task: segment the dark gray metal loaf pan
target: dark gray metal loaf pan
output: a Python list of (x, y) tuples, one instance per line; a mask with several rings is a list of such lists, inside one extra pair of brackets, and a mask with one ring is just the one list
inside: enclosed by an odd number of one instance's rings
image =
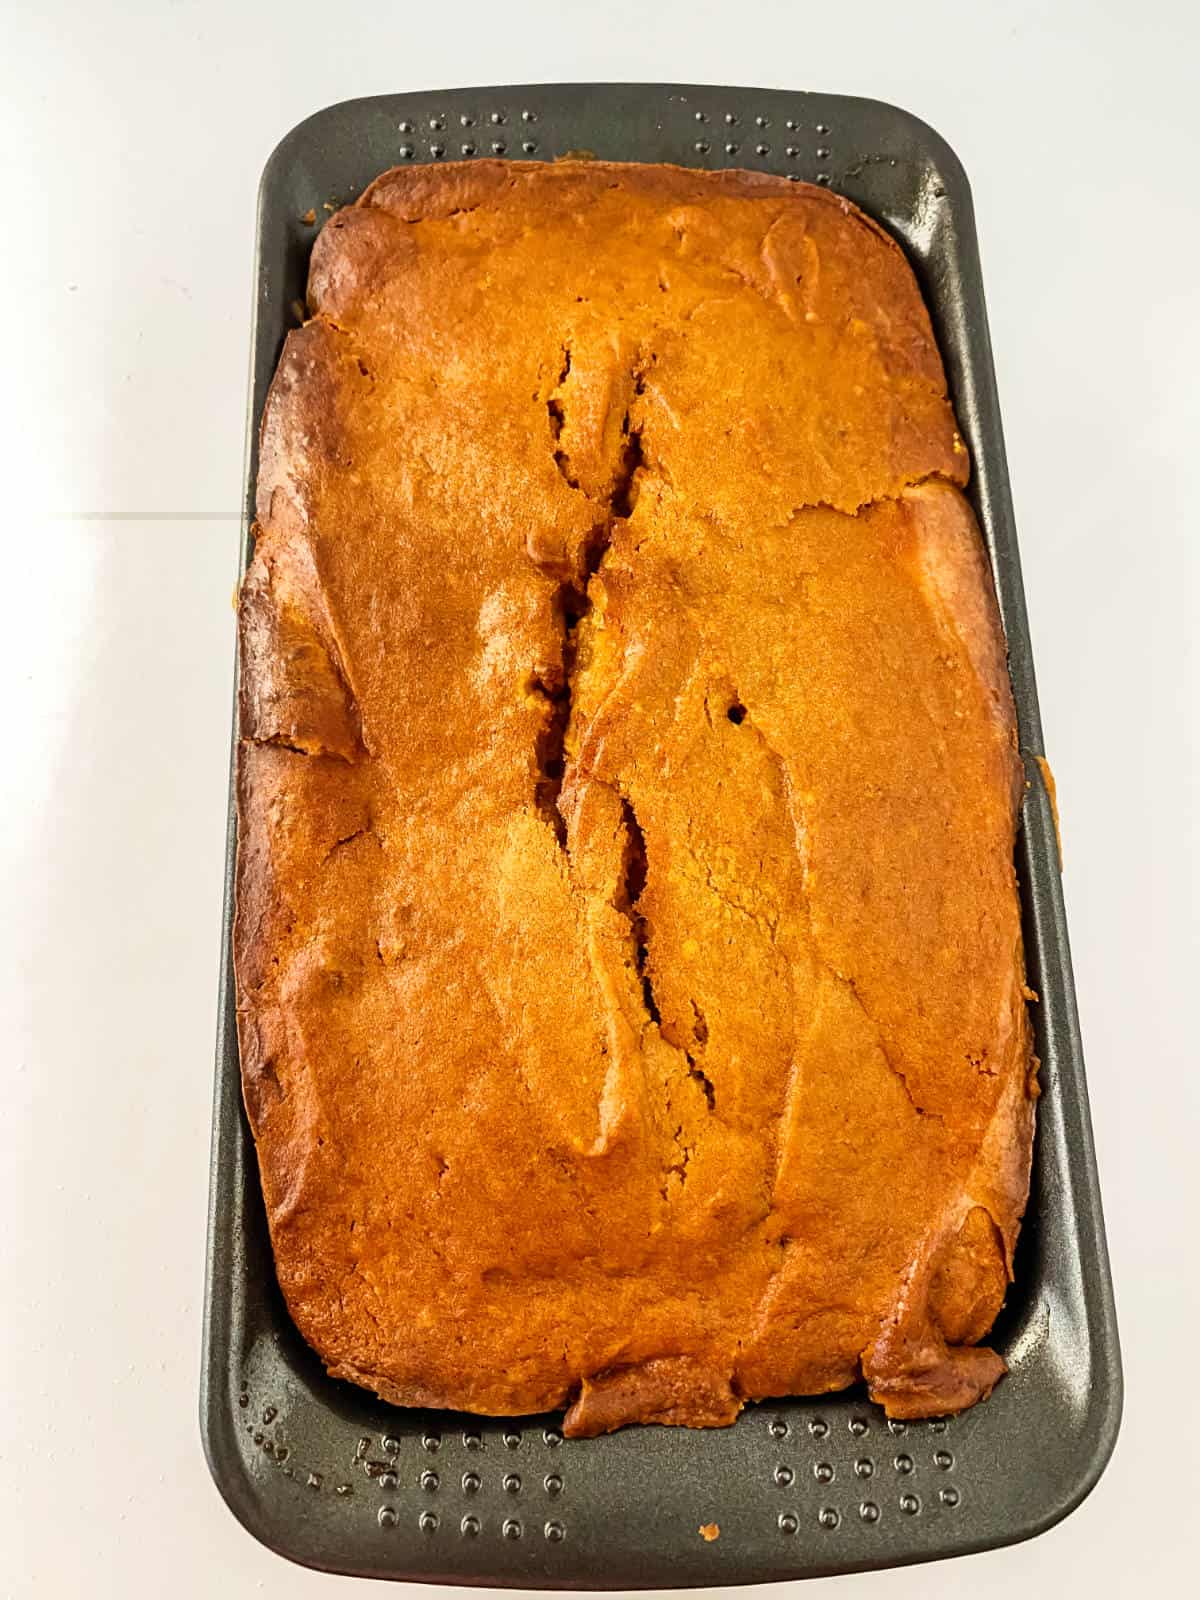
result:
[[(969, 189), (954, 152), (922, 122), (888, 105), (832, 95), (694, 86), (556, 85), (418, 93), (356, 100), (321, 111), (290, 132), (267, 162), (260, 193), (244, 557), (252, 512), (257, 423), (285, 334), (302, 297), (314, 229), (303, 216), (350, 200), (390, 165), (494, 156), (541, 160), (584, 149), (606, 159), (752, 168), (831, 185), (882, 223), (904, 246), (929, 304), (974, 469), (970, 493), (983, 530), (1000, 598), (1029, 785), (1017, 850), (1042, 1088), (1031, 1198), (1011, 1296), (993, 1337), (1012, 1369), (988, 1402), (953, 1420), (892, 1425), (858, 1392), (751, 1407), (729, 1431), (634, 1428), (597, 1440), (563, 1441), (556, 1417), (505, 1420), (399, 1410), (328, 1376), (292, 1326), (276, 1283), (252, 1143), (242, 1110), (231, 963), (233, 809), (227, 854), (201, 1408), (205, 1449), (219, 1489), (246, 1528), (286, 1557), (331, 1571), (408, 1579), (532, 1587), (629, 1588), (754, 1582), (896, 1565), (993, 1547), (1042, 1532), (1078, 1504), (1098, 1478), (1114, 1445), (1121, 1410), (1121, 1372), (1050, 800), (1038, 761), (1043, 746)], [(721, 1535), (709, 1543), (697, 1530), (714, 1522)]]

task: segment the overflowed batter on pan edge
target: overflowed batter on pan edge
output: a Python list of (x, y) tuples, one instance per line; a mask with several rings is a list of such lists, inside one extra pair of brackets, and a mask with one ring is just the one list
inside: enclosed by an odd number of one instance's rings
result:
[(288, 336), (263, 419), (255, 554), (242, 588), (236, 961), (242, 1066), (279, 1278), (295, 1322), (332, 1371), (401, 1404), (515, 1415), (568, 1406), (566, 1432), (587, 1435), (635, 1421), (725, 1425), (748, 1399), (836, 1390), (861, 1378), (894, 1418), (945, 1414), (986, 1395), (1004, 1368), (982, 1341), (1003, 1301), (1027, 1189), (1036, 1087), (1012, 852), (1022, 774), (1000, 625), (981, 541), (961, 488), (969, 471), (927, 315), (902, 252), (876, 225), (831, 192), (754, 174), (573, 162), (478, 162), (389, 172), (325, 226), (312, 252), (308, 322)]

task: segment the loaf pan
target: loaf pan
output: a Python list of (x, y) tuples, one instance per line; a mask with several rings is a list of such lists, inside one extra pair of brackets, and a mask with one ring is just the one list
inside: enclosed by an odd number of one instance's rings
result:
[(833, 95), (739, 88), (600, 84), (486, 88), (363, 98), (320, 111), (286, 135), (264, 169), (260, 197), (242, 564), (249, 553), (259, 419), (285, 334), (302, 314), (308, 256), (319, 223), (389, 166), (494, 156), (542, 161), (585, 151), (605, 159), (768, 171), (832, 187), (877, 219), (906, 249), (929, 306), (974, 467), (969, 492), (987, 542), (1007, 638), (1027, 781), (1017, 856), (1042, 1089), (1031, 1195), (1009, 1300), (993, 1335), (1011, 1370), (987, 1402), (952, 1420), (890, 1425), (861, 1391), (749, 1407), (728, 1431), (634, 1427), (604, 1438), (565, 1442), (556, 1416), (501, 1420), (394, 1408), (328, 1375), (291, 1324), (275, 1277), (252, 1141), (241, 1103), (231, 939), (235, 814), (229, 807), (201, 1404), (203, 1441), (215, 1480), (234, 1513), (255, 1536), (292, 1560), (336, 1572), (402, 1579), (547, 1588), (640, 1588), (760, 1582), (897, 1565), (999, 1546), (1044, 1531), (1078, 1504), (1098, 1478), (1114, 1445), (1121, 1409), (1121, 1370), (1060, 881), (1054, 818), (1041, 763), (1043, 745), (969, 188), (958, 158), (930, 127), (891, 105)]

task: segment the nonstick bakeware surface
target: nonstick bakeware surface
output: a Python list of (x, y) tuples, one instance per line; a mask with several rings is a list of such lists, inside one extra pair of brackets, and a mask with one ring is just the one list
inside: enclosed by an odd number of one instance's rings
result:
[(992, 1339), (1011, 1367), (989, 1401), (954, 1419), (891, 1425), (860, 1391), (753, 1406), (727, 1431), (635, 1427), (597, 1440), (563, 1441), (556, 1417), (500, 1419), (398, 1409), (328, 1375), (292, 1325), (276, 1282), (253, 1148), (241, 1101), (231, 944), (235, 820), (232, 799), (227, 850), (201, 1406), (204, 1445), (219, 1489), (246, 1528), (282, 1554), (312, 1566), (359, 1575), (526, 1587), (631, 1588), (758, 1582), (901, 1564), (1002, 1545), (1043, 1531), (1078, 1504), (1104, 1469), (1120, 1423), (1121, 1371), (1062, 898), (1054, 819), (1041, 765), (1043, 746), (969, 188), (958, 158), (932, 129), (896, 107), (837, 95), (681, 85), (556, 85), (425, 92), (355, 100), (320, 111), (286, 136), (266, 165), (260, 190), (243, 563), (249, 554), (259, 419), (285, 334), (302, 313), (309, 252), (319, 223), (389, 166), (499, 156), (540, 161), (582, 151), (607, 159), (769, 171), (827, 185), (854, 201), (898, 238), (915, 270), (931, 313), (974, 471), (968, 492), (984, 533), (1003, 616), (1028, 785), (1016, 851), (1042, 1088), (1031, 1194), (1011, 1292)]

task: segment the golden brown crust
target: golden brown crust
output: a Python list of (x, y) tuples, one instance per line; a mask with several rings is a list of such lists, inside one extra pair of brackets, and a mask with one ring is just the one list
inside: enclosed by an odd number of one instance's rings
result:
[(1059, 865), (1061, 872), (1063, 864), (1062, 835), (1060, 816), (1057, 797), (1056, 781), (1049, 761), (1043, 756), (1037, 756), (1036, 759), (1050, 803), (1055, 832)]
[(616, 1430), (633, 1419), (667, 1425), (728, 1426), (738, 1417), (742, 1404), (727, 1376), (720, 1375), (710, 1365), (686, 1356), (652, 1358), (633, 1366), (584, 1376), (579, 1394), (565, 1416), (564, 1431), (571, 1437), (589, 1437)]
[(1020, 772), (1002, 636), (978, 532), (959, 489), (968, 471), (926, 314), (903, 256), (883, 232), (835, 195), (763, 176), (589, 163), (479, 163), (387, 173), (317, 238), (310, 275), (311, 323), (289, 336), (263, 420), (256, 552), (243, 589), (236, 945), (242, 1066), (280, 1279), (295, 1321), (332, 1370), (397, 1402), (513, 1414), (569, 1405), (568, 1432), (597, 1433), (636, 1419), (723, 1425), (747, 1398), (836, 1389), (863, 1376), (893, 1416), (938, 1414), (987, 1394), (1003, 1364), (979, 1346), (1003, 1298), (1028, 1181), (1033, 1084), (1012, 851)]

